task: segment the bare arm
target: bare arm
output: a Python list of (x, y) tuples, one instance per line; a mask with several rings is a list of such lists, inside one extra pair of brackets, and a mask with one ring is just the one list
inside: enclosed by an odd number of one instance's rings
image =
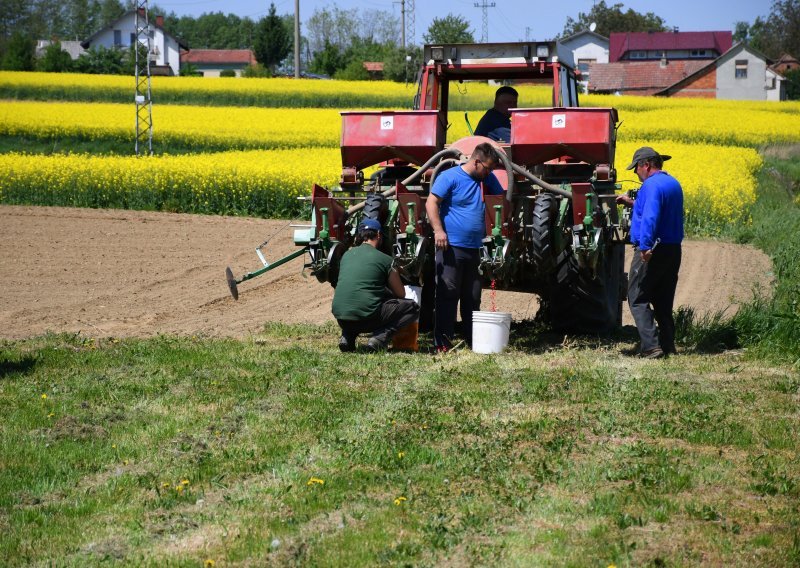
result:
[(434, 231), (434, 238), (436, 247), (442, 249), (446, 249), (448, 245), (448, 239), (440, 218), (439, 209), (442, 199), (434, 194), (431, 193), (427, 198), (426, 203), (426, 211), (429, 223)]
[(395, 269), (391, 269), (389, 273), (388, 286), (392, 293), (398, 298), (405, 298), (405, 289), (398, 273)]

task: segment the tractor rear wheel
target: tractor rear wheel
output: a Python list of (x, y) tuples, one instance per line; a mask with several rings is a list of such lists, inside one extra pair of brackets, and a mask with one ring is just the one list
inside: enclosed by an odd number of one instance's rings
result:
[(542, 193), (535, 199), (532, 215), (532, 258), (536, 274), (541, 278), (546, 278), (552, 273), (556, 263), (556, 257), (553, 239), (553, 228), (556, 222), (558, 207), (556, 196), (548, 193)]
[(624, 270), (624, 245), (620, 243), (612, 243), (605, 246), (598, 262), (597, 274), (593, 276), (589, 270), (581, 268), (571, 250), (564, 251), (557, 264), (554, 284), (548, 304), (550, 320), (554, 329), (582, 333), (607, 333), (622, 325), (622, 303), (625, 298), (626, 282)]

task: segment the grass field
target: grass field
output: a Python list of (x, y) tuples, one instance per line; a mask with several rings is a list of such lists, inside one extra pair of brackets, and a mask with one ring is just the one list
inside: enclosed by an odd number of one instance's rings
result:
[(775, 297), (756, 300), (733, 319), (680, 317), (680, 355), (661, 362), (634, 358), (636, 335), (630, 328), (609, 339), (553, 336), (529, 323), (514, 327), (510, 352), (491, 357), (460, 350), (440, 357), (421, 354), (341, 355), (335, 347), (336, 328), (272, 324), (250, 341), (166, 337), (144, 340), (59, 335), (0, 342), (0, 403), (5, 411), (0, 431), (0, 554), (7, 564), (202, 566), (259, 565), (364, 566), (382, 565), (619, 566), (796, 566), (800, 561), (800, 420), (796, 409), (800, 391), (797, 296), (800, 213), (793, 188), (800, 178), (797, 159), (767, 157), (751, 227), (732, 229), (729, 237), (758, 244), (771, 252), (778, 280)]

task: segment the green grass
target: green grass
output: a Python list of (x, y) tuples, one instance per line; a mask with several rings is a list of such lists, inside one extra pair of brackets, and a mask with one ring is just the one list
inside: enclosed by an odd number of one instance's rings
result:
[(350, 566), (441, 564), (599, 566), (716, 564), (796, 565), (800, 560), (798, 379), (794, 369), (733, 353), (683, 355), (663, 361), (644, 361), (621, 354), (635, 342), (631, 337), (602, 343), (582, 339), (566, 347), (534, 329), (508, 353), (492, 357), (457, 351), (440, 358), (424, 354), (342, 355), (337, 351), (335, 327), (272, 325), (251, 341), (162, 337), (146, 340), (89, 339), (71, 334), (0, 343), (0, 440), (0, 555), (9, 564), (201, 565), (207, 558), (219, 564)]

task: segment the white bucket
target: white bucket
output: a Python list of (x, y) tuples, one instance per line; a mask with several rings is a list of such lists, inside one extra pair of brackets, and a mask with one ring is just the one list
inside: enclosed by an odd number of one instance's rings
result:
[(472, 348), (473, 352), (485, 354), (502, 352), (508, 344), (511, 324), (512, 314), (507, 312), (496, 312), (474, 311), (472, 315), (473, 319), (473, 327)]

